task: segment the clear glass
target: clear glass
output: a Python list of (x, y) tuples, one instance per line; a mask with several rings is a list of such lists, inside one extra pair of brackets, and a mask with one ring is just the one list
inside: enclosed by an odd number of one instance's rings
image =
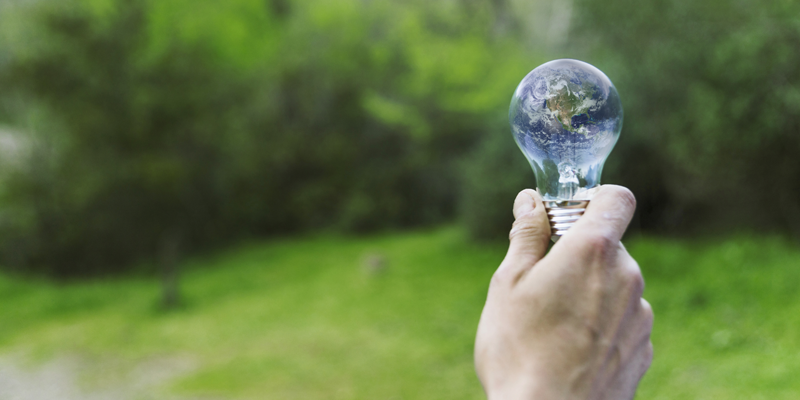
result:
[(529, 73), (518, 86), (512, 98), (509, 113), (509, 118), (515, 140), (530, 163), (536, 177), (537, 189), (546, 200), (590, 200), (592, 189), (599, 185), (604, 163), (619, 138), (623, 120), (623, 111), (618, 92), (608, 77), (600, 70), (585, 62), (569, 59), (547, 62)]

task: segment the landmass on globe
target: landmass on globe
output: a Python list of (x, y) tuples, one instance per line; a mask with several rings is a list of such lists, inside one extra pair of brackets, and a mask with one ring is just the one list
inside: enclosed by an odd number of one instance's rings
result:
[(600, 184), (603, 163), (618, 139), (622, 124), (623, 112), (618, 93), (606, 75), (592, 65), (576, 60), (556, 60), (541, 65), (526, 75), (515, 91), (509, 110), (509, 118), (516, 142), (529, 160), (536, 176), (538, 186), (546, 198), (570, 198)]
[[(590, 131), (583, 125), (592, 123), (589, 113), (590, 110), (597, 107), (598, 101), (593, 97), (598, 93), (598, 88), (590, 82), (579, 85), (557, 77), (551, 77), (552, 81), (548, 82), (549, 92), (546, 98), (545, 103), (548, 109), (555, 114), (555, 118), (559, 121), (565, 130), (585, 135)], [(585, 116), (586, 121), (580, 120), (582, 116)]]

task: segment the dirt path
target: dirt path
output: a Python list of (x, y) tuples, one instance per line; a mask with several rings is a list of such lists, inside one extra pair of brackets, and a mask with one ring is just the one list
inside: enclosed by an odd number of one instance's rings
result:
[(164, 393), (163, 387), (171, 381), (190, 372), (195, 368), (193, 363), (185, 359), (174, 357), (154, 358), (137, 363), (133, 367), (127, 366), (114, 371), (114, 364), (106, 361), (99, 365), (76, 356), (62, 356), (43, 363), (35, 364), (25, 361), (23, 357), (11, 355), (0, 356), (0, 400), (140, 400), (157, 399), (190, 400), (190, 398), (171, 396)]

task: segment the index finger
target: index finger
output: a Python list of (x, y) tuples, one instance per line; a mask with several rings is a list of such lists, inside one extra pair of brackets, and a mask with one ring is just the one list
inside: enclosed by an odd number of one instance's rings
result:
[(585, 212), (556, 245), (566, 242), (584, 239), (588, 236), (599, 237), (610, 243), (615, 243), (620, 241), (632, 218), (636, 207), (636, 199), (630, 190), (621, 186), (611, 185), (603, 185), (589, 203)]

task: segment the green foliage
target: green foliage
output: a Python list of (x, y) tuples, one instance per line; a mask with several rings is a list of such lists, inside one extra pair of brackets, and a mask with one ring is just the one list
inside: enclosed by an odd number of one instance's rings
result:
[[(800, 33), (796, 16), (800, 11), (796, 2), (771, 2), (719, 0), (705, 1), (676, 0), (655, 2), (575, 0), (569, 40), (550, 57), (578, 58), (596, 65), (608, 75), (618, 88), (625, 112), (625, 121), (619, 142), (610, 156), (601, 181), (629, 186), (638, 198), (638, 211), (632, 229), (678, 233), (693, 231), (721, 231), (737, 227), (787, 231), (800, 235), (800, 165), (796, 154), (800, 154), (800, 70), (795, 66), (800, 64)], [(475, 220), (472, 215), (465, 215), (472, 231), (501, 231), (507, 228), (506, 220), (498, 218), (492, 228), (471, 225)], [(481, 188), (499, 184), (498, 173), (472, 185)], [(534, 165), (538, 176), (547, 176), (549, 167)], [(491, 170), (498, 161), (487, 161), (485, 168)]]
[[(602, 182), (628, 185), (638, 197), (639, 210), (633, 228), (682, 233), (696, 228), (748, 226), (787, 229), (800, 228), (800, 170), (799, 101), (796, 5), (787, 2), (679, 1), (642, 4), (626, 1), (577, 0), (571, 8), (558, 1), (365, 2), (358, 0), (233, 0), (224, 2), (179, 0), (48, 0), (0, 4), (0, 122), (13, 127), (22, 152), (4, 161), (0, 185), (0, 263), (5, 266), (63, 276), (114, 272), (139, 261), (155, 259), (167, 237), (178, 237), (185, 253), (249, 236), (313, 230), (366, 231), (440, 223), (461, 215), (473, 237), (500, 238), (508, 228), (508, 205), (521, 188), (535, 186), (531, 171), (514, 148), (505, 117), (510, 95), (525, 73), (550, 58), (574, 56), (604, 69), (618, 87), (627, 114), (622, 136), (607, 165)], [(553, 165), (533, 165), (539, 176), (555, 173)]]
[[(472, 357), (475, 330), (491, 276), (505, 253), (505, 245), (475, 245), (456, 229), (356, 238), (326, 237), (256, 242), (184, 262), (186, 308), (168, 313), (157, 311), (158, 283), (155, 279), (134, 278), (61, 284), (0, 275), (0, 353), (26, 355), (42, 362), (64, 356), (86, 361), (84, 368), (73, 368), (84, 389), (117, 393), (153, 360), (187, 359), (194, 368), (164, 385), (164, 389), (189, 397), (260, 399), (266, 396), (311, 399), (377, 399), (401, 395), (406, 399), (484, 399), (474, 372)], [(639, 237), (624, 243), (639, 263), (647, 281), (644, 297), (650, 301), (656, 314), (653, 337), (656, 358), (638, 390), (640, 399), (795, 399), (800, 388), (796, 375), (800, 362), (796, 356), (800, 343), (795, 329), (800, 323), (799, 248), (779, 237), (738, 236), (715, 241), (673, 240)], [(124, 393), (145, 398), (170, 398), (169, 393)], [(373, 270), (365, 260), (380, 256), (384, 269)], [(36, 363), (29, 360), (26, 366), (36, 371)]]
[(800, 149), (800, 97), (799, 45), (800, 37), (796, 16), (800, 10), (796, 2), (774, 1), (770, 2), (721, 0), (653, 2), (580, 0), (576, 6), (579, 30), (576, 42), (581, 42), (588, 57), (594, 58), (616, 83), (626, 110), (625, 127), (618, 148), (611, 157), (608, 177), (629, 185), (647, 198), (663, 197), (660, 203), (644, 204), (664, 210), (648, 214), (650, 227), (677, 228), (748, 226), (800, 231), (800, 194), (798, 153)]
[[(225, 2), (119, 0), (46, 2), (18, 10), (14, 16), (30, 23), (6, 28), (19, 39), (4, 42), (9, 61), (0, 70), (8, 109), (42, 110), (35, 118), (16, 117), (10, 110), (8, 120), (21, 128), (32, 150), (24, 164), (4, 178), (0, 235), (0, 253), (4, 265), (63, 276), (112, 272), (139, 260), (155, 258), (167, 237), (178, 237), (184, 252), (250, 235), (314, 229), (370, 230), (434, 223), (453, 217), (457, 204), (459, 173), (456, 162), (484, 131), (488, 114), (503, 108), (517, 77), (529, 67), (516, 42), (490, 32), (494, 23), (491, 13), (455, 4), (402, 3), (365, 5), (355, 0), (301, 2), (240, 0)], [(498, 54), (510, 54), (502, 64), (494, 62)]]
[(51, 40), (37, 52), (14, 60), (6, 72), (11, 85), (49, 108), (62, 125), (59, 138), (35, 143), (27, 165), (8, 176), (4, 192), (7, 209), (2, 232), (5, 262), (42, 270), (57, 275), (93, 273), (106, 266), (155, 251), (161, 236), (175, 230), (188, 247), (223, 237), (227, 232), (224, 204), (216, 200), (230, 193), (224, 174), (234, 172), (228, 166), (236, 151), (225, 147), (231, 142), (220, 132), (235, 132), (235, 120), (231, 114), (244, 100), (237, 88), (244, 83), (226, 78), (220, 70), (204, 65), (202, 49), (173, 47), (156, 59), (143, 54), (144, 11), (139, 3), (129, 2), (112, 13), (109, 20), (94, 20), (90, 12), (76, 8), (56, 8), (38, 15)]
[(500, 120), (494, 130), (494, 134), (487, 135), (465, 159), (463, 163), (463, 177), (461, 205), (461, 213), (463, 222), (473, 238), (492, 241), (506, 237), (513, 221), (512, 208), (513, 202), (518, 192), (523, 189), (536, 187), (534, 177), (524, 157), (520, 152), (510, 133), (506, 133), (505, 120)]

